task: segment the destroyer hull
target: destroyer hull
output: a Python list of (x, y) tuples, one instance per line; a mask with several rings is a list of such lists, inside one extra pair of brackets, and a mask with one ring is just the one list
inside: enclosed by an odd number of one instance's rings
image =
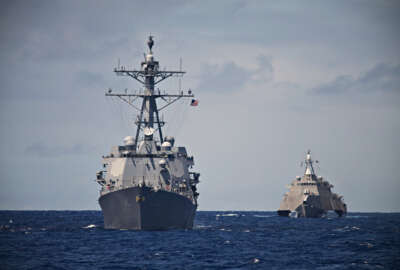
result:
[(148, 187), (132, 187), (119, 190), (102, 195), (99, 199), (99, 203), (103, 212), (104, 220), (104, 228), (109, 229), (153, 230), (184, 229), (192, 229), (197, 205), (192, 203), (187, 197), (171, 192), (163, 190), (155, 191)]

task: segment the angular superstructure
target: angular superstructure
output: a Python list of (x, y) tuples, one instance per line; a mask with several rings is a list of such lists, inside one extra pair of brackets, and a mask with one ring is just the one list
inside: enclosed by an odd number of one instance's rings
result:
[(331, 210), (336, 212), (339, 217), (347, 213), (347, 206), (343, 201), (341, 196), (331, 191), (332, 185), (321, 176), (316, 177), (313, 165), (313, 161), (311, 158), (311, 152), (308, 150), (306, 157), (304, 164), (305, 164), (305, 172), (303, 177), (298, 176), (289, 186), (289, 191), (285, 193), (285, 194), (278, 211), (277, 211), (280, 216), (287, 216), (294, 215), (298, 217), (321, 217)]
[[(122, 66), (118, 66), (114, 71), (117, 75), (131, 77), (142, 84), (143, 88), (135, 93), (130, 93), (126, 90), (122, 93), (115, 93), (110, 88), (105, 95), (117, 97), (139, 111), (135, 122), (137, 126), (136, 135), (125, 137), (123, 145), (113, 147), (109, 155), (103, 157), (103, 169), (97, 173), (97, 181), (101, 186), (99, 202), (104, 216), (104, 228), (111, 229), (157, 230), (176, 229), (188, 229), (192, 228), (196, 210), (198, 194), (196, 186), (199, 182), (200, 174), (190, 171), (194, 163), (193, 157), (188, 155), (185, 147), (175, 145), (175, 139), (169, 136), (163, 137), (162, 127), (166, 124), (160, 117), (159, 112), (163, 109), (181, 98), (195, 98), (190, 89), (185, 95), (182, 91), (175, 95), (170, 95), (154, 89), (155, 85), (172, 76), (181, 76), (186, 72), (180, 71), (167, 71), (159, 69), (159, 64), (154, 58), (152, 50), (154, 43), (151, 35), (148, 41), (149, 52), (145, 55), (145, 59), (141, 64), (141, 70), (129, 70)], [(157, 105), (158, 100), (163, 103), (159, 109)], [(138, 106), (135, 102), (141, 101)]]

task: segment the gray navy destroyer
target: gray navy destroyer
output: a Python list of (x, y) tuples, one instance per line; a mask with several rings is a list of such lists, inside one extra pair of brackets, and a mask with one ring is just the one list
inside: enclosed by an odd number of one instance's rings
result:
[[(135, 136), (128, 136), (124, 138), (124, 145), (112, 147), (111, 153), (103, 157), (103, 169), (97, 173), (97, 181), (101, 186), (99, 201), (104, 217), (104, 228), (111, 229), (155, 230), (180, 229), (192, 229), (197, 207), (198, 194), (196, 186), (199, 182), (199, 173), (190, 171), (194, 163), (193, 157), (188, 155), (185, 147), (175, 146), (175, 139), (170, 136), (163, 137), (162, 127), (166, 124), (160, 117), (159, 112), (166, 107), (182, 98), (190, 98), (192, 104), (198, 105), (190, 89), (186, 94), (181, 91), (174, 95), (170, 95), (155, 89), (155, 85), (172, 76), (181, 76), (186, 72), (180, 71), (168, 71), (159, 69), (159, 62), (155, 60), (152, 50), (154, 43), (151, 35), (148, 41), (149, 52), (144, 55), (144, 59), (139, 70), (129, 70), (122, 66), (118, 66), (114, 71), (117, 75), (130, 77), (139, 82), (144, 87), (135, 93), (114, 93), (111, 88), (106, 92), (106, 96), (117, 97), (139, 111), (136, 121), (137, 128)], [(141, 101), (140, 108), (134, 101)], [(163, 103), (157, 108), (157, 100)]]
[(289, 191), (285, 193), (284, 197), (277, 212), (281, 216), (311, 217), (321, 217), (327, 214), (328, 211), (335, 211), (338, 216), (341, 217), (347, 213), (347, 206), (343, 201), (341, 196), (331, 191), (332, 185), (321, 176), (316, 176), (313, 165), (314, 162), (311, 157), (311, 152), (308, 151), (304, 162), (305, 164), (305, 172), (303, 177), (297, 176), (289, 186)]

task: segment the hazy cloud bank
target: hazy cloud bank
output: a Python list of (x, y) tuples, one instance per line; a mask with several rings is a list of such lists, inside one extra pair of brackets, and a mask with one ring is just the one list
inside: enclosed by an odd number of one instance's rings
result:
[(349, 75), (342, 75), (338, 76), (333, 80), (327, 83), (320, 85), (311, 90), (313, 94), (324, 95), (341, 95), (355, 93), (382, 92), (392, 92), (400, 94), (400, 64), (394, 65), (382, 63), (376, 65), (372, 68), (362, 73), (357, 77)]
[(239, 91), (248, 83), (263, 83), (273, 81), (274, 69), (271, 58), (264, 55), (259, 55), (256, 60), (258, 66), (254, 69), (243, 67), (232, 61), (226, 62), (222, 65), (214, 64), (215, 65), (205, 64), (202, 72), (200, 75), (200, 82), (197, 88), (206, 91), (212, 91), (216, 93), (223, 93)]
[[(103, 97), (107, 87), (120, 90), (140, 87), (133, 80), (115, 76), (112, 70), (120, 57), (121, 64), (139, 68), (146, 48), (145, 40), (150, 32), (155, 36), (156, 59), (165, 67), (179, 67), (179, 57), (184, 58), (184, 68), (188, 73), (182, 84), (183, 89), (192, 88), (201, 102), (198, 107), (192, 108), (185, 103), (171, 107), (171, 113), (166, 119), (172, 127), (164, 131), (173, 136), (195, 156), (196, 168), (202, 175), (200, 205), (202, 210), (229, 209), (246, 209), (273, 210), (278, 207), (286, 185), (298, 171), (297, 163), (304, 158), (303, 153), (308, 147), (332, 174), (321, 172), (325, 176), (334, 178), (335, 190), (345, 197), (351, 211), (378, 211), (399, 210), (398, 181), (400, 113), (399, 74), (399, 1), (362, 1), (354, 0), (327, 2), (290, 3), (279, 1), (164, 1), (160, 2), (118, 1), (4, 1), (0, 10), (0, 63), (1, 67), (0, 112), (2, 151), (0, 170), (3, 176), (0, 205), (8, 209), (21, 209), (32, 202), (20, 188), (24, 188), (36, 200), (35, 209), (98, 209), (96, 184), (92, 181), (96, 171), (101, 167), (101, 156), (125, 136), (134, 132), (132, 125), (135, 113), (117, 100)], [(163, 89), (176, 89), (179, 84), (166, 81), (159, 86)], [(62, 190), (64, 197), (53, 198), (56, 189)], [(49, 163), (44, 173), (43, 162)], [(157, 16), (147, 17), (156, 11)], [(371, 200), (371, 190), (375, 191)]]

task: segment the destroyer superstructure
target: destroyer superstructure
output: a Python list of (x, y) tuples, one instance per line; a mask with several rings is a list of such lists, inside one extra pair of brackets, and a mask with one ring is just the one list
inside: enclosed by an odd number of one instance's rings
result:
[[(188, 155), (185, 147), (175, 146), (175, 139), (170, 136), (163, 137), (162, 127), (166, 124), (160, 117), (159, 112), (181, 98), (191, 98), (194, 104), (194, 96), (190, 89), (186, 94), (181, 91), (173, 96), (154, 89), (155, 85), (172, 76), (181, 76), (186, 72), (180, 71), (168, 71), (159, 69), (159, 62), (154, 59), (152, 48), (155, 43), (150, 35), (148, 42), (149, 52), (145, 55), (145, 59), (141, 64), (141, 70), (130, 70), (120, 66), (114, 69), (115, 74), (122, 76), (129, 76), (143, 85), (143, 89), (134, 93), (116, 93), (110, 88), (105, 96), (114, 96), (129, 104), (133, 108), (137, 109), (139, 113), (135, 122), (137, 127), (135, 136), (127, 136), (124, 140), (124, 145), (112, 147), (111, 153), (103, 158), (103, 169), (97, 173), (97, 181), (101, 186), (99, 202), (104, 216), (104, 228), (111, 229), (159, 230), (172, 229), (188, 229), (192, 228), (197, 205), (198, 192), (196, 186), (199, 182), (199, 173), (189, 171), (195, 163), (193, 157)], [(164, 104), (158, 109), (156, 100), (161, 100)], [(135, 102), (142, 100), (139, 108)]]
[(347, 213), (347, 205), (343, 202), (342, 197), (335, 193), (331, 192), (332, 185), (321, 176), (316, 177), (310, 150), (308, 151), (304, 162), (305, 166), (304, 177), (297, 176), (295, 180), (293, 180), (289, 187), (289, 191), (285, 193), (285, 194), (278, 211), (277, 211), (280, 216), (288, 216), (292, 214), (298, 217), (320, 217), (324, 215), (329, 211), (332, 210), (336, 212), (339, 217)]

